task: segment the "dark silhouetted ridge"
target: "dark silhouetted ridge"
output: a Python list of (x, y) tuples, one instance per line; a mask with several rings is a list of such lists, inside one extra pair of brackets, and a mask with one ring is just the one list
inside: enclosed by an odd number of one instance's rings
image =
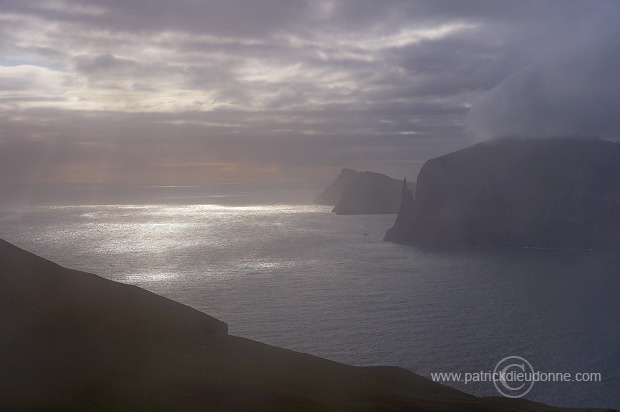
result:
[(408, 411), (412, 410), (445, 411), (552, 411), (557, 409), (533, 402), (500, 398), (478, 398), (438, 384), (403, 369), (392, 367), (354, 367), (228, 335), (226, 324), (188, 307), (137, 288), (112, 282), (91, 274), (66, 269), (0, 240), (0, 401), (2, 411), (248, 411), (356, 411), (373, 410)]

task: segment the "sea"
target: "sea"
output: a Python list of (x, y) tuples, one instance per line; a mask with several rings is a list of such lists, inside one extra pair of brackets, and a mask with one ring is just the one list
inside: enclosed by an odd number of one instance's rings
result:
[(517, 370), (526, 364), (539, 373), (539, 381), (524, 386), (526, 399), (567, 407), (620, 408), (620, 253), (607, 250), (570, 250), (527, 248), (477, 248), (437, 249), (383, 242), (383, 237), (396, 215), (333, 215), (331, 207), (311, 204), (321, 186), (282, 183), (214, 184), (191, 186), (56, 186), (24, 193), (18, 203), (5, 190), (0, 202), (0, 238), (68, 268), (95, 273), (108, 279), (141, 287), (198, 309), (228, 323), (231, 334), (353, 365), (391, 365), (405, 368), (429, 379), (445, 374), (439, 382), (478, 396), (500, 396), (507, 388), (488, 378), (506, 357)]

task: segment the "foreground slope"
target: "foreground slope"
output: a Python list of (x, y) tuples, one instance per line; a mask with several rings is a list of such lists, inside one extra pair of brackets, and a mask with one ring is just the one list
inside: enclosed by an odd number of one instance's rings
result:
[(122, 411), (149, 410), (340, 410), (436, 410), (440, 411), (559, 410), (527, 401), (498, 398), (477, 398), (432, 382), (403, 369), (391, 367), (354, 367), (228, 335), (226, 324), (188, 307), (137, 288), (112, 282), (91, 274), (66, 269), (0, 240), (0, 397), (3, 410)]
[(574, 138), (539, 139), (523, 139), (511, 138), (481, 143), (459, 151), (427, 161), (418, 175), (415, 210), (402, 210), (411, 217), (399, 220), (386, 236), (387, 240), (437, 245), (578, 248), (620, 248), (620, 143), (596, 139)]

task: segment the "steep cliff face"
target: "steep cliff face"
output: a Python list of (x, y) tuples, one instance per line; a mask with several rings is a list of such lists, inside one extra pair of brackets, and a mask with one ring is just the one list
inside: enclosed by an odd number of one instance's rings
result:
[(335, 205), (333, 212), (337, 214), (347, 215), (362, 214), (395, 214), (399, 211), (401, 181), (382, 174), (368, 171), (360, 172), (349, 169), (343, 169), (337, 179), (315, 199), (314, 203), (321, 204)]
[(391, 231), (401, 233), (400, 239), (385, 237), (389, 240), (439, 245), (505, 246), (523, 247), (596, 248), (620, 247), (620, 144), (598, 139), (567, 138), (530, 140), (513, 138), (482, 143), (426, 162), (417, 179), (416, 208), (410, 220), (398, 222)]
[(335, 206), (339, 201), (342, 195), (344, 188), (350, 183), (358, 178), (360, 173), (354, 170), (346, 168), (343, 168), (335, 181), (331, 184), (313, 200), (315, 204)]

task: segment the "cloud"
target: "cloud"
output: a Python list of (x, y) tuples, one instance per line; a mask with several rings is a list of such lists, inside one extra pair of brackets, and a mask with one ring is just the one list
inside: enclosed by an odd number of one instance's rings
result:
[[(103, 170), (134, 170), (133, 176), (173, 174), (179, 181), (197, 178), (196, 168), (203, 163), (237, 165), (236, 171), (267, 170), (289, 177), (296, 166), (307, 175), (332, 173), (344, 166), (381, 171), (399, 177), (414, 177), (420, 161), (469, 145), (477, 138), (507, 133), (537, 133), (539, 129), (609, 135), (615, 126), (617, 86), (612, 81), (617, 70), (618, 22), (616, 3), (600, 0), (519, 1), (375, 0), (216, 0), (212, 1), (114, 0), (29, 2), (21, 0), (4, 0), (0, 19), (0, 142), (7, 161), (1, 168), (7, 179), (37, 180), (33, 177), (67, 179), (72, 171), (92, 165), (97, 172), (76, 174), (85, 177), (101, 174), (112, 180), (123, 174)], [(41, 174), (27, 173), (26, 167), (10, 160), (11, 152), (41, 168)], [(465, 119), (471, 133), (465, 133)]]
[(516, 135), (537, 137), (550, 136), (593, 136), (620, 140), (620, 119), (616, 114), (620, 112), (620, 83), (617, 79), (620, 72), (620, 24), (620, 5), (616, 2), (597, 2), (596, 6), (573, 21), (570, 28), (563, 26), (551, 28), (562, 35), (548, 39), (536, 49), (529, 64), (523, 65), (482, 96), (473, 106), (467, 119), (467, 125), (471, 133), (482, 139), (505, 135)]

